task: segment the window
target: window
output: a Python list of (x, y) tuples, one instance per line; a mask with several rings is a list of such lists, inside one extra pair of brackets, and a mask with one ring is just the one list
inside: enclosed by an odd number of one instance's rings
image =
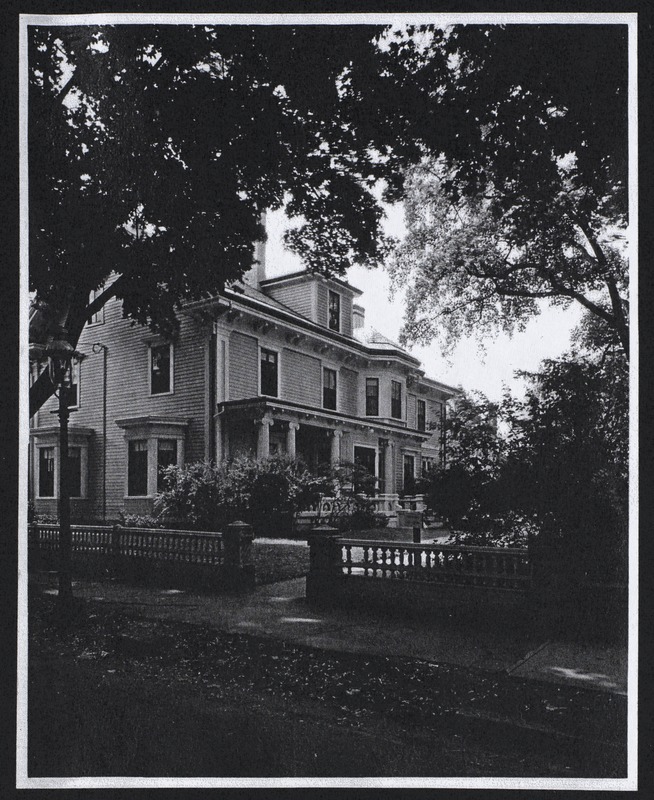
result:
[[(92, 315), (89, 323), (90, 325), (101, 324), (104, 322), (104, 307), (102, 307)], [(104, 290), (104, 285), (98, 289), (91, 291), (89, 298), (89, 304), (93, 302)]]
[(79, 361), (75, 360), (71, 362), (70, 384), (64, 388), (65, 396), (67, 400), (67, 404), (69, 408), (77, 408), (79, 405), (79, 399), (80, 365)]
[(377, 460), (376, 449), (362, 446), (354, 446), (354, 463), (359, 468), (355, 470), (353, 478), (354, 488), (355, 492), (362, 492), (368, 494), (374, 493), (375, 489), (376, 464)]
[(276, 352), (261, 348), (261, 394), (278, 397), (278, 355)]
[(150, 387), (151, 395), (167, 394), (172, 392), (172, 346), (168, 344), (151, 345), (150, 350)]
[(400, 382), (396, 381), (391, 381), (391, 417), (398, 419), (402, 419), (402, 386)]
[(329, 329), (336, 331), (340, 331), (340, 295), (332, 290), (329, 290)]
[(411, 455), (404, 455), (404, 488), (405, 492), (411, 492), (414, 486), (415, 470), (415, 458)]
[(55, 458), (55, 447), (44, 447), (39, 449), (39, 497), (54, 497), (54, 480)]
[(323, 407), (327, 409), (336, 410), (337, 406), (337, 375), (336, 371), (328, 368), (323, 368)]
[(424, 478), (428, 477), (431, 472), (435, 469), (436, 465), (436, 461), (434, 458), (422, 456), (422, 477)]
[(416, 417), (417, 415), (417, 426), (418, 430), (425, 431), (426, 429), (426, 401), (418, 399), (417, 402)]
[(168, 466), (177, 465), (177, 440), (173, 439), (159, 439), (157, 445), (157, 491), (163, 491), (165, 487), (165, 471)]
[(68, 461), (69, 491), (70, 497), (82, 497), (81, 468), (81, 447), (69, 447), (68, 452)]
[(148, 474), (148, 447), (147, 440), (130, 440), (128, 450), (128, 495), (133, 496), (143, 496), (147, 495)]
[(366, 416), (379, 416), (379, 378), (366, 378)]

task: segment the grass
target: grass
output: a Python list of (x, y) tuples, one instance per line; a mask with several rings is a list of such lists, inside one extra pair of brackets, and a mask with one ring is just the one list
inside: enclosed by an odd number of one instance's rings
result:
[(253, 557), (255, 565), (256, 584), (261, 585), (301, 577), (307, 574), (309, 570), (309, 546), (304, 542), (291, 542), (282, 540), (256, 539), (253, 543)]

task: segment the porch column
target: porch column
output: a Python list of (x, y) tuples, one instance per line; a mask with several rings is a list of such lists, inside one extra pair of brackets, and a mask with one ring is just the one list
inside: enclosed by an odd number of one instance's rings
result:
[(389, 441), (384, 449), (383, 458), (384, 456), (385, 480), (384, 493), (389, 494), (395, 493), (394, 472), (394, 457), (393, 459), (394, 449), (392, 443)]
[(300, 427), (298, 422), (291, 421), (288, 425), (286, 444), (287, 454), (289, 458), (296, 458), (296, 432)]
[(337, 464), (340, 460), (340, 443), (343, 432), (341, 429), (336, 429), (332, 432), (331, 449), (331, 464)]
[(269, 457), (270, 449), (270, 427), (273, 423), (273, 419), (267, 415), (258, 421), (259, 426), (257, 448), (257, 459), (264, 459)]

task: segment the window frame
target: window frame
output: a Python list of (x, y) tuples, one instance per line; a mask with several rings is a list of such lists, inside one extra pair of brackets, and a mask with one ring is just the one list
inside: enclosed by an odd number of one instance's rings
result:
[[(365, 417), (379, 417), (380, 401), (380, 379), (377, 377), (366, 377), (365, 390)], [(375, 413), (370, 413), (368, 402), (369, 398), (368, 391), (368, 384), (374, 382), (376, 386), (376, 391), (375, 398), (376, 404), (376, 409)]]
[[(163, 484), (163, 472), (169, 465), (178, 465), (179, 449), (179, 441), (175, 438), (161, 436), (156, 438), (156, 456), (157, 460), (156, 464), (157, 474), (157, 492), (161, 492), (166, 488)], [(162, 451), (161, 446), (162, 442), (174, 444), (174, 459), (162, 468), (160, 457)]]
[[(36, 447), (38, 454), (37, 464), (36, 499), (56, 500), (58, 495), (57, 488), (58, 481), (57, 470), (57, 449), (55, 445), (41, 445)], [(42, 494), (41, 475), (42, 454), (46, 451), (52, 451), (52, 474), (51, 478), (52, 484), (52, 494)]]
[(71, 371), (70, 375), (71, 385), (63, 390), (71, 392), (73, 388), (73, 386), (76, 387), (75, 392), (75, 403), (68, 403), (68, 408), (75, 411), (81, 407), (81, 359), (73, 359), (71, 363)]
[[(402, 412), (402, 382), (391, 379), (390, 397), (391, 402), (390, 413), (391, 418), (401, 420), (403, 419)], [(394, 397), (394, 389), (397, 385), (398, 389), (398, 398)], [(399, 405), (399, 413), (395, 413), (396, 408), (395, 405), (396, 401)]]
[[(104, 304), (99, 310), (92, 315), (91, 320), (86, 323), (88, 327), (104, 324), (105, 320), (104, 311)], [(89, 294), (89, 305), (105, 290), (105, 286), (103, 286), (98, 289), (92, 290)]]
[[(174, 394), (174, 346), (172, 342), (151, 342), (148, 347), (148, 363), (149, 391), (150, 397), (160, 397)], [(169, 347), (169, 374), (168, 391), (153, 392), (153, 350)]]
[[(341, 333), (342, 317), (342, 301), (341, 294), (332, 289), (328, 289), (328, 300), (327, 315), (328, 329), (338, 333)], [(335, 311), (336, 317), (336, 325), (332, 325), (332, 311)], [(335, 308), (332, 307), (332, 300), (335, 299)]]
[[(78, 445), (73, 445), (68, 447), (69, 471), (69, 476), (70, 482), (69, 486), (70, 490), (70, 499), (82, 499), (84, 495), (83, 494), (83, 458), (82, 447)], [(73, 480), (72, 482), (73, 475), (70, 468), (71, 456), (71, 451), (77, 451), (79, 455), (78, 461), (79, 471), (78, 475), (79, 487), (79, 493), (75, 494), (73, 491)]]
[(427, 420), (426, 412), (427, 408), (426, 404), (426, 400), (416, 398), (416, 426), (417, 430), (426, 432), (427, 429), (426, 424), (426, 418)]
[[(279, 351), (269, 347), (259, 346), (259, 368), (258, 372), (259, 386), (259, 396), (267, 397), (280, 398), (281, 381), (280, 380), (281, 373), (280, 362), (280, 355)], [(275, 366), (276, 372), (275, 377), (276, 381), (276, 394), (271, 394), (263, 391), (263, 379), (262, 368), (264, 363), (263, 358), (264, 353), (275, 355)]]
[[(149, 442), (147, 438), (135, 438), (128, 440), (127, 455), (127, 481), (126, 496), (129, 498), (141, 498), (148, 497), (149, 483), (149, 470), (150, 466), (149, 461)], [(145, 492), (131, 492), (132, 465), (131, 463), (132, 451), (132, 446), (144, 444), (144, 447), (134, 452), (145, 453), (144, 465), (145, 469), (144, 474)]]
[[(338, 410), (338, 370), (328, 366), (322, 365), (322, 406), (324, 409), (336, 411)], [(334, 378), (334, 385), (333, 389), (326, 386), (326, 373), (330, 373)], [(333, 406), (327, 404), (326, 399), (326, 391), (333, 392)]]

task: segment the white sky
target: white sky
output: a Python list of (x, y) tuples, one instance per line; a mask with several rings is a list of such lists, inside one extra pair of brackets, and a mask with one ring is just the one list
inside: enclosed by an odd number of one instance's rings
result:
[[(516, 370), (535, 371), (543, 359), (561, 356), (570, 347), (570, 333), (582, 316), (576, 304), (565, 310), (544, 306), (540, 316), (530, 321), (525, 331), (511, 337), (498, 333), (496, 340), (485, 340), (486, 355), (481, 355), (475, 340), (461, 341), (448, 361), (443, 358), (436, 342), (429, 347), (417, 346), (408, 350), (420, 360), (428, 376), (454, 386), (461, 386), (467, 390), (479, 390), (494, 400), (500, 400), (504, 385), (508, 385), (514, 393), (521, 393), (522, 382), (513, 378)], [(404, 291), (391, 295), (389, 274), (384, 271), (356, 267), (349, 270), (348, 279), (352, 285), (364, 292), (357, 302), (366, 309), (366, 323), (392, 339), (397, 340), (404, 316)], [(267, 213), (267, 229), (266, 274), (270, 277), (303, 269), (302, 261), (283, 247), (282, 240), (283, 233), (289, 222), (282, 211)], [(405, 232), (401, 205), (391, 207), (386, 206), (387, 216), (384, 227), (388, 234), (400, 238)]]

